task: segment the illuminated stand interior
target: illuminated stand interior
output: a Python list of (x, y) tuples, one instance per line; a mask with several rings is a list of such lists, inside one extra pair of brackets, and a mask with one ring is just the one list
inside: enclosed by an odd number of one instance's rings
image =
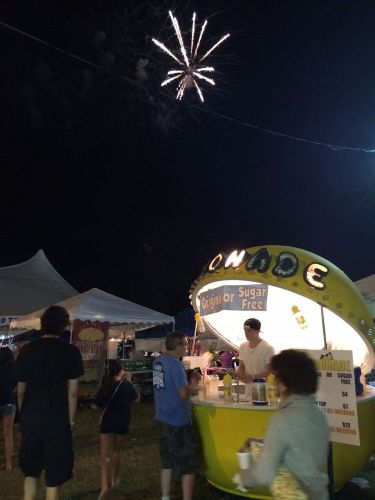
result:
[[(348, 286), (355, 287), (348, 278), (332, 264), (319, 257), (299, 249), (284, 247), (267, 247), (267, 251), (273, 252), (268, 272), (259, 272), (255, 269), (249, 271), (246, 267), (244, 253), (235, 253), (236, 259), (225, 257), (230, 264), (225, 268), (225, 263), (218, 269), (214, 258), (207, 272), (202, 274), (195, 284), (192, 295), (192, 303), (195, 310), (199, 312), (208, 328), (236, 349), (244, 340), (243, 323), (248, 317), (256, 317), (262, 322), (261, 337), (274, 346), (276, 352), (289, 348), (338, 350), (352, 350), (354, 366), (361, 366), (363, 375), (367, 373), (373, 368), (374, 362), (373, 339), (374, 334), (369, 316), (366, 311), (362, 311), (353, 318), (354, 313), (350, 312), (345, 313), (345, 300)], [(202, 310), (201, 297), (210, 291), (214, 294), (221, 287), (257, 285), (264, 286), (266, 283), (268, 290), (267, 309), (263, 311), (247, 307), (252, 297), (242, 297), (241, 302), (245, 310), (224, 310), (208, 313)], [(287, 278), (273, 275), (270, 271), (277, 263), (277, 257), (281, 254), (288, 254), (299, 260), (298, 272)], [(316, 264), (327, 271), (327, 277), (316, 282), (319, 289), (314, 290), (302, 272), (307, 266), (301, 264), (304, 260), (310, 264), (313, 258), (326, 265)], [(330, 292), (330, 279), (337, 290), (337, 284), (332, 281), (339, 277), (341, 289), (338, 289), (338, 298), (332, 295), (332, 300), (327, 302)], [(332, 306), (331, 302), (336, 304), (338, 300), (344, 302), (344, 306), (339, 310)], [(261, 247), (246, 250), (246, 256), (254, 255)], [(340, 272), (340, 276), (333, 276), (336, 270)], [(312, 293), (313, 299), (303, 296)], [(293, 284), (299, 292), (291, 290)], [(355, 305), (349, 309), (354, 311)]]
[[(255, 317), (261, 321), (262, 327), (261, 337), (275, 347), (276, 352), (293, 347), (303, 349), (324, 349), (325, 344), (324, 340), (322, 312), (324, 320), (327, 350), (353, 350), (353, 361), (355, 366), (362, 366), (363, 373), (367, 373), (372, 369), (373, 361), (373, 356), (366, 343), (350, 325), (334, 313), (309, 299), (292, 292), (273, 286), (269, 286), (267, 311), (234, 311), (224, 310), (204, 316), (203, 319), (211, 330), (228, 342), (236, 349), (246, 340), (243, 328), (244, 321), (250, 317)], [(226, 280), (207, 285), (200, 289), (200, 293), (225, 285), (255, 285), (260, 283), (240, 280)], [(301, 312), (305, 321), (303, 327), (298, 323), (294, 309)], [(197, 296), (197, 306), (200, 311), (200, 300)]]

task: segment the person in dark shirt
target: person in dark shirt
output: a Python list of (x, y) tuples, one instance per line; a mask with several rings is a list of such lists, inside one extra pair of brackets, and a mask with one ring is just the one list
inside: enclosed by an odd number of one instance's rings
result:
[(16, 409), (15, 403), (16, 399), (15, 391), (16, 385), (14, 370), (14, 356), (10, 348), (6, 347), (2, 347), (0, 350), (0, 416), (2, 414), (4, 439), (6, 470), (12, 470), (12, 458), (14, 447), (13, 427)]
[(131, 402), (139, 399), (139, 395), (131, 383), (131, 375), (123, 370), (120, 360), (108, 360), (108, 375), (104, 380), (102, 385), (98, 392), (94, 401), (94, 405), (100, 408), (104, 408), (100, 420), (100, 441), (101, 453), (100, 457), (101, 473), (101, 488), (99, 499), (103, 498), (108, 490), (116, 486), (118, 482), (118, 473), (120, 461), (120, 436), (128, 433), (131, 415)]
[(72, 477), (73, 463), (72, 432), (77, 403), (78, 379), (84, 373), (81, 356), (76, 346), (61, 341), (58, 337), (65, 329), (69, 322), (69, 315), (62, 306), (50, 306), (41, 316), (41, 337), (23, 347), (16, 361), (16, 372), (18, 400), (19, 405), (22, 437), (19, 458), (20, 467), (25, 476), (24, 487), (24, 500), (36, 500), (38, 479), (44, 468), (46, 479), (46, 499), (57, 500), (59, 496), (58, 487)]

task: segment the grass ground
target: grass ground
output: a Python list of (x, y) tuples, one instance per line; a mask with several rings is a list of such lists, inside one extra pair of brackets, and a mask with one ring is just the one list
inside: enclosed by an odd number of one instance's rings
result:
[[(116, 499), (127, 500), (160, 500), (158, 445), (156, 435), (156, 429), (153, 417), (154, 409), (152, 401), (146, 400), (134, 405), (131, 429), (128, 435), (123, 437), (125, 451), (121, 471), (121, 485), (107, 496), (108, 500)], [(74, 478), (61, 488), (61, 500), (92, 500), (97, 499), (100, 486), (99, 461), (98, 413), (88, 408), (80, 408), (77, 412), (74, 433), (75, 455), (75, 463)], [(21, 500), (22, 493), (23, 476), (17, 464), (17, 457), (14, 461), (15, 465), (12, 471), (8, 472), (4, 470), (4, 445), (1, 431), (0, 440), (0, 500)], [(204, 479), (199, 477), (197, 481), (196, 499), (219, 498), (216, 494), (210, 492)], [(173, 498), (180, 499), (179, 485), (176, 479), (173, 489)], [(15, 431), (16, 450), (18, 447), (20, 439), (19, 429), (16, 424)], [(45, 483), (42, 478), (41, 485)]]
[[(155, 424), (153, 418), (153, 402), (146, 400), (134, 406), (131, 430), (128, 435), (124, 437), (124, 447), (125, 451), (123, 463), (121, 469), (121, 485), (107, 496), (107, 500), (160, 500), (159, 473), (159, 458)], [(93, 410), (86, 408), (80, 408), (77, 413), (74, 435), (75, 451), (75, 465), (74, 478), (61, 489), (61, 500), (96, 500), (98, 496), (100, 481), (98, 458), (99, 451), (98, 420), (98, 414)], [(9, 472), (4, 471), (3, 440), (0, 436), (0, 500), (20, 500), (22, 496), (23, 477), (17, 465), (17, 458), (13, 470)], [(345, 489), (335, 496), (335, 500), (352, 500), (366, 498), (375, 499), (375, 469), (369, 468), (359, 474), (370, 482), (371, 489), (361, 491), (352, 485), (348, 485)], [(208, 486), (203, 477), (198, 476), (195, 492), (195, 500), (218, 500), (241, 499), (231, 495), (227, 495)], [(177, 478), (174, 482), (172, 499), (176, 500), (181, 498), (179, 483)], [(20, 439), (18, 425), (15, 429), (16, 449)], [(45, 498), (41, 494), (40, 499)]]

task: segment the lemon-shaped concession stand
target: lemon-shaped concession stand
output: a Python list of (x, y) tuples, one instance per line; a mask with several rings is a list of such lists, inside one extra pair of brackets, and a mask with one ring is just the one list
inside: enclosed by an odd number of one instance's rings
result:
[[(207, 327), (235, 349), (244, 341), (243, 324), (248, 317), (257, 317), (262, 323), (261, 337), (274, 346), (276, 352), (289, 348), (313, 350), (352, 351), (354, 366), (361, 366), (363, 376), (373, 368), (375, 338), (372, 319), (367, 306), (358, 289), (344, 273), (330, 262), (314, 254), (297, 248), (281, 246), (263, 246), (234, 251), (227, 254), (221, 252), (208, 262), (190, 290), (192, 305)], [(193, 412), (201, 438), (204, 456), (204, 472), (209, 482), (219, 489), (250, 498), (271, 498), (267, 489), (253, 489), (245, 493), (235, 489), (232, 479), (238, 467), (235, 453), (248, 436), (263, 438), (270, 419), (277, 409), (277, 403), (266, 406), (254, 406), (249, 402), (224, 403), (217, 393), (208, 393), (206, 400), (193, 400)], [(338, 491), (365, 465), (375, 448), (375, 390), (367, 385), (363, 395), (356, 398), (360, 444), (355, 446), (332, 440), (332, 454), (334, 490)]]

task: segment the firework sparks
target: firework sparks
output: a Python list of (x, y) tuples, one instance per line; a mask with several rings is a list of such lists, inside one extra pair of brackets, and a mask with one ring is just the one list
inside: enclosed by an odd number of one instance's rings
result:
[(202, 73), (206, 72), (211, 73), (215, 71), (213, 67), (209, 66), (200, 66), (201, 62), (207, 58), (210, 54), (230, 36), (230, 33), (223, 36), (210, 48), (201, 56), (199, 56), (199, 49), (207, 23), (206, 19), (201, 27), (197, 42), (195, 43), (196, 21), (196, 14), (194, 11), (192, 19), (191, 38), (189, 56), (186, 49), (177, 18), (169, 10), (169, 15), (178, 41), (182, 59), (176, 55), (161, 42), (153, 38), (152, 42), (161, 49), (180, 65), (180, 69), (174, 69), (167, 72), (168, 77), (160, 85), (165, 86), (174, 81), (178, 80), (176, 99), (180, 100), (182, 99), (186, 88), (195, 87), (200, 100), (204, 102), (202, 90), (196, 79), (203, 81), (215, 86), (215, 81)]

